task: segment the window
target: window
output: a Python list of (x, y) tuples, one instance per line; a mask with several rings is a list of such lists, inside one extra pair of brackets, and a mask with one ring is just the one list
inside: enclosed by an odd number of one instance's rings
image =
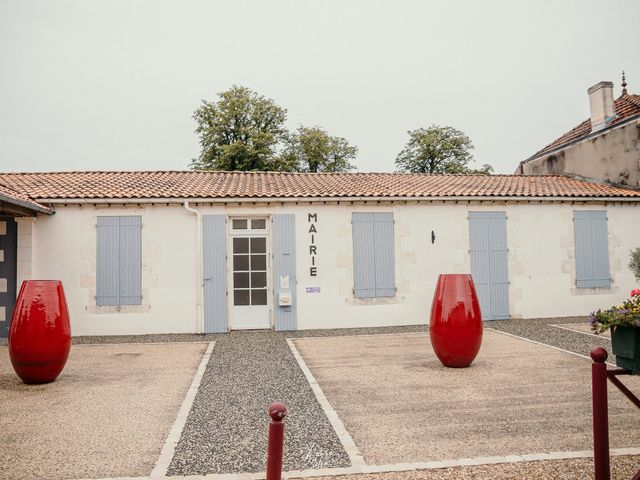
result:
[(246, 219), (233, 219), (232, 222), (232, 228), (235, 230), (246, 230), (248, 225), (248, 220)]
[(266, 218), (255, 218), (251, 219), (243, 218), (232, 219), (232, 230), (266, 230)]
[(393, 213), (352, 213), (352, 222), (354, 281), (354, 294), (356, 298), (368, 298), (391, 297), (395, 296), (395, 262), (394, 239), (394, 224)]
[(101, 306), (136, 305), (141, 304), (141, 216), (104, 216), (97, 218), (96, 305)]
[(581, 288), (610, 288), (610, 280), (607, 225), (607, 218), (606, 211), (593, 211), (574, 211), (574, 229), (576, 272), (576, 287)]

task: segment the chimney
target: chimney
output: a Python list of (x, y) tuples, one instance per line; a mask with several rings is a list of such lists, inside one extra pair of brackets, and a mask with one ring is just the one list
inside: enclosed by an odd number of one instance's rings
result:
[(609, 121), (615, 116), (613, 94), (613, 83), (608, 81), (602, 81), (588, 89), (591, 114), (591, 118), (592, 132), (604, 128)]

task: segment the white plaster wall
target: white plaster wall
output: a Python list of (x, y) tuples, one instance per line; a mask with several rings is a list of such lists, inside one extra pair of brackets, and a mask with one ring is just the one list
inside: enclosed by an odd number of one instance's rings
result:
[[(301, 223), (306, 224), (306, 213), (297, 218), (298, 243), (299, 313), (299, 329), (419, 324), (427, 322), (438, 273), (469, 273), (469, 248), (468, 211), (506, 211), (509, 252), (510, 313), (513, 318), (535, 318), (586, 315), (595, 309), (620, 303), (637, 283), (627, 267), (630, 249), (640, 246), (640, 207), (624, 206), (553, 204), (414, 204), (397, 205), (324, 206), (311, 211), (318, 212), (318, 277), (310, 277), (304, 259), (308, 246)], [(396, 282), (398, 290), (396, 298), (360, 301), (353, 298), (352, 244), (350, 219), (352, 211), (393, 211), (395, 220)], [(578, 209), (606, 209), (608, 213), (609, 258), (612, 286), (607, 289), (579, 289), (575, 287), (575, 259), (573, 229), (573, 212)], [(305, 294), (305, 286), (322, 287), (321, 294)], [(431, 230), (436, 234), (435, 243), (431, 243)]]
[[(510, 315), (516, 318), (537, 318), (587, 315), (595, 309), (618, 304), (629, 295), (630, 290), (636, 286), (636, 281), (627, 266), (631, 249), (640, 246), (640, 206), (614, 206), (601, 204), (577, 205), (559, 203), (540, 205), (536, 204), (496, 206), (497, 210), (506, 210), (508, 218), (507, 222), (510, 292)], [(581, 289), (575, 287), (575, 249), (573, 223), (573, 210), (606, 210), (608, 218), (609, 263), (612, 283), (610, 288), (598, 289)]]
[[(297, 311), (299, 329), (426, 324), (438, 273), (464, 273), (469, 271), (468, 211), (493, 210), (506, 211), (509, 250), (510, 312), (512, 317), (528, 318), (585, 315), (594, 309), (620, 302), (636, 284), (627, 266), (630, 249), (640, 245), (640, 207), (627, 205), (514, 204), (392, 203), (369, 202), (365, 204), (277, 204), (249, 206), (197, 206), (202, 214), (267, 215), (274, 213), (292, 213), (296, 215)], [(85, 335), (196, 332), (198, 328), (196, 304), (196, 218), (179, 206), (148, 206), (124, 208), (98, 208), (86, 206), (59, 207), (55, 216), (37, 218), (33, 224), (31, 268), (32, 278), (58, 278), (63, 280), (70, 308), (74, 335)], [(95, 224), (97, 215), (142, 215), (143, 305), (112, 310), (95, 306)], [(353, 279), (351, 217), (352, 211), (371, 212), (377, 211), (394, 212), (397, 297), (388, 299), (360, 300), (353, 297)], [(573, 209), (606, 209), (608, 213), (610, 266), (613, 281), (611, 289), (576, 289), (573, 232)], [(315, 241), (317, 276), (310, 276), (311, 256), (308, 213), (317, 213)], [(320, 287), (320, 293), (306, 293), (306, 287)], [(435, 244), (431, 243), (431, 230), (436, 234)]]
[[(298, 325), (300, 329), (427, 324), (431, 298), (439, 272), (460, 273), (468, 271), (464, 234), (458, 226), (464, 226), (466, 221), (466, 210), (436, 206), (375, 203), (370, 205), (340, 206), (306, 206), (296, 220), (298, 235), (297, 239), (298, 275)], [(369, 299), (355, 299), (353, 293), (353, 248), (351, 230), (351, 215), (353, 211), (366, 212), (394, 212), (394, 220), (397, 294), (395, 298)], [(316, 242), (318, 246), (316, 261), (318, 268), (318, 277), (309, 276), (310, 257), (307, 212), (318, 213)], [(321, 293), (306, 293), (306, 287), (321, 286)], [(436, 230), (437, 240), (432, 246), (430, 239), (431, 230)]]
[[(196, 293), (196, 232), (195, 216), (187, 212), (180, 206), (148, 206), (141, 208), (95, 208), (91, 206), (69, 206), (57, 208), (56, 215), (38, 217), (33, 227), (33, 242), (32, 279), (59, 279), (63, 281), (71, 318), (72, 334), (77, 335), (112, 335), (197, 332)], [(96, 307), (95, 298), (96, 251), (96, 218), (100, 215), (142, 215), (142, 305), (118, 308), (110, 307)]]

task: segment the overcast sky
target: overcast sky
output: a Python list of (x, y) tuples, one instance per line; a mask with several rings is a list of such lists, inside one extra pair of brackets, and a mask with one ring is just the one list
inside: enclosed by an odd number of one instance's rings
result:
[(626, 70), (630, 93), (640, 93), (640, 55), (637, 42), (640, 1), (398, 1), (162, 1), (156, 0), (134, 1), (14, 1), (0, 0), (0, 171), (20, 171), (185, 169), (199, 151), (192, 113), (202, 99), (216, 99), (216, 94), (235, 84), (247, 86), (288, 109), (288, 127), (320, 125), (333, 135), (343, 136), (360, 149), (356, 164), (359, 171), (393, 171), (395, 157), (407, 140), (407, 130), (436, 124), (465, 130), (474, 143), (477, 164), (490, 163), (498, 173), (513, 173), (518, 163), (589, 116), (587, 88), (603, 79), (615, 82), (614, 96), (620, 95), (621, 70)]

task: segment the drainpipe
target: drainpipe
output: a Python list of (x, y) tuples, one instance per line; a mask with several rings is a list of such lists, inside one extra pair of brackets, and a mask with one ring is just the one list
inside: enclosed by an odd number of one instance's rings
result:
[(185, 201), (182, 206), (189, 212), (195, 214), (197, 223), (196, 228), (196, 233), (197, 237), (196, 242), (196, 285), (198, 285), (197, 292), (196, 306), (197, 310), (197, 317), (198, 333), (204, 333), (203, 297), (203, 287), (204, 289), (202, 272), (203, 260), (202, 237), (202, 230), (201, 213), (197, 210), (189, 206), (189, 202)]

